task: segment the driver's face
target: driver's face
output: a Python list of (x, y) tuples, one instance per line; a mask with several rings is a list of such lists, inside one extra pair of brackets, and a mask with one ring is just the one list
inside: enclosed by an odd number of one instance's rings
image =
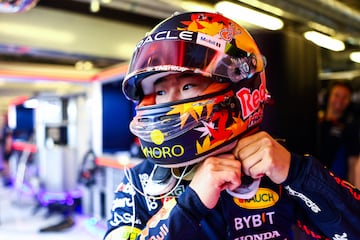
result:
[(180, 74), (176, 75), (170, 75), (157, 81), (154, 85), (155, 91), (155, 96), (156, 94), (155, 100), (156, 104), (169, 102), (195, 97), (202, 95), (203, 91), (209, 86), (212, 81), (210, 78), (194, 75), (183, 75)]

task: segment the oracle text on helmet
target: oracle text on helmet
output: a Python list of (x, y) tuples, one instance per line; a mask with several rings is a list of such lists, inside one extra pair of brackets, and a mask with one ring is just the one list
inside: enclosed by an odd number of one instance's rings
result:
[(187, 31), (161, 31), (154, 34), (149, 35), (140, 41), (136, 46), (136, 48), (140, 48), (144, 45), (155, 41), (164, 40), (179, 40), (177, 39), (188, 41), (192, 41), (194, 33), (195, 32)]

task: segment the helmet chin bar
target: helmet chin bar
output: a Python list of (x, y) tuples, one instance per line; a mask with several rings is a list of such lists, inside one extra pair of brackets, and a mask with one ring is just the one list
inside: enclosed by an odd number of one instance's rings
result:
[(256, 193), (258, 190), (260, 184), (261, 178), (256, 179), (252, 179), (251, 177), (244, 175), (243, 175), (241, 179), (242, 179), (242, 183), (239, 187), (234, 190), (231, 190), (227, 189), (226, 191), (232, 196), (239, 199), (249, 199), (253, 197)]

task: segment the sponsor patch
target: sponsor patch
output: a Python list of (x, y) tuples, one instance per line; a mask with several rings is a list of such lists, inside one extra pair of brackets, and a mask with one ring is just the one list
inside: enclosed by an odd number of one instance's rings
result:
[(197, 36), (196, 43), (202, 45), (216, 50), (222, 52), (224, 52), (226, 45), (226, 41), (225, 41), (221, 39), (210, 36), (199, 32)]
[(259, 188), (259, 189), (253, 198), (249, 199), (242, 199), (234, 198), (234, 202), (239, 206), (246, 209), (262, 209), (267, 208), (273, 206), (277, 203), (279, 199), (279, 195), (274, 191), (270, 189), (266, 188)]

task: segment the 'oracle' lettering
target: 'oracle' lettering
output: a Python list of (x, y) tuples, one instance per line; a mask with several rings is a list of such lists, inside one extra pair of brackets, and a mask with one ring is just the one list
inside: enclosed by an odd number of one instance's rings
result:
[(191, 41), (193, 38), (193, 36), (194, 32), (188, 31), (161, 31), (154, 34), (150, 35), (149, 35), (140, 41), (136, 46), (136, 48), (139, 48), (143, 46), (148, 43), (161, 40), (175, 40), (179, 39), (187, 41)]

